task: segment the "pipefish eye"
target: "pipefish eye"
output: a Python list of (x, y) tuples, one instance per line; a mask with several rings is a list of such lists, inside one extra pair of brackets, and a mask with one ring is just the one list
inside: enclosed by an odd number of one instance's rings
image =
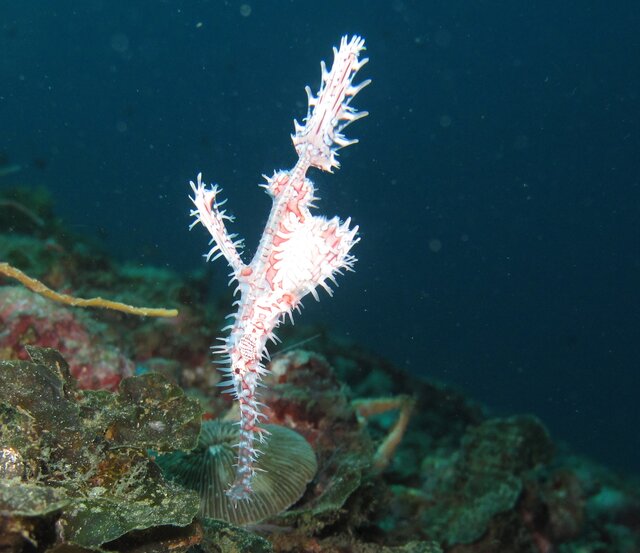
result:
[(239, 439), (239, 426), (234, 422), (213, 420), (203, 422), (197, 447), (189, 452), (175, 452), (158, 456), (156, 461), (167, 478), (197, 492), (200, 497), (200, 514), (204, 517), (227, 521), (236, 525), (255, 523), (273, 516), (285, 510), (301, 498), (307, 485), (316, 474), (317, 464), (314, 451), (305, 439), (298, 433), (286, 427), (274, 425), (263, 425), (269, 436), (265, 442), (255, 444), (261, 452), (256, 463), (256, 473), (252, 480), (253, 491), (247, 500), (235, 502), (225, 494), (235, 479), (237, 450)]

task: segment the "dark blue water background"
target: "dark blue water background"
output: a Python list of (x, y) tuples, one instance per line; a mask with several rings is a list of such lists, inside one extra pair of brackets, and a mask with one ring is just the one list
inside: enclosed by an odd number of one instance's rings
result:
[(356, 273), (342, 277), (335, 299), (306, 302), (304, 322), (323, 321), (339, 334), (351, 336), (414, 373), (439, 378), (460, 387), (502, 413), (532, 412), (542, 417), (555, 436), (612, 465), (636, 471), (640, 465), (639, 363), (640, 353), (640, 163), (640, 4), (632, 1), (505, 2), (456, 0), (252, 1), (41, 1), (0, 2), (0, 155), (25, 168), (0, 184), (44, 184), (52, 189), (60, 213), (77, 231), (104, 237), (114, 255), (141, 263), (155, 263), (185, 272), (200, 266), (207, 239), (202, 229), (188, 233), (188, 181), (200, 171), (223, 186), (251, 254), (268, 213), (269, 199), (257, 186), (261, 174), (292, 166), (296, 158), (289, 139), (293, 119), (305, 116), (304, 84), (319, 85), (319, 60), (331, 58), (331, 48), (345, 32), (365, 35), (371, 61), (362, 74), (375, 82), (354, 103), (372, 114), (347, 131), (362, 142), (342, 153), (343, 168), (334, 175), (314, 173), (324, 214), (351, 216), (362, 229)]

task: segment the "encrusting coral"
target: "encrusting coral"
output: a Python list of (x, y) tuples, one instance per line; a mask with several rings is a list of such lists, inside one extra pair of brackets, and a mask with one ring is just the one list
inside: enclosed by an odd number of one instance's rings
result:
[(160, 451), (193, 447), (197, 438), (201, 411), (197, 402), (186, 397), (181, 390), (157, 375), (146, 375), (123, 380), (117, 393), (98, 391), (78, 391), (64, 359), (53, 349), (28, 348), (31, 361), (0, 361), (4, 384), (0, 389), (0, 442), (2, 449), (0, 492), (0, 545), (9, 538), (16, 544), (32, 542), (41, 550), (61, 543), (95, 549), (132, 531), (164, 525), (188, 526), (197, 512), (199, 501), (194, 493), (164, 481), (145, 451), (150, 447)]
[(122, 378), (132, 376), (135, 370), (135, 362), (117, 345), (104, 340), (98, 349), (95, 344), (94, 333), (105, 329), (104, 325), (99, 326), (88, 318), (84, 312), (73, 310), (37, 295), (20, 286), (2, 286), (0, 290), (0, 358), (25, 360), (29, 359), (25, 346), (35, 346), (53, 348), (61, 352), (68, 361), (72, 375), (78, 380), (78, 385), (83, 389), (116, 389)]

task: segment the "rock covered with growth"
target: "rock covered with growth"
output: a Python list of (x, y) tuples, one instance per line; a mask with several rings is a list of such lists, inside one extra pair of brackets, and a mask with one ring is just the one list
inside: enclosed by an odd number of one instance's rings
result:
[[(553, 454), (552, 443), (546, 431), (539, 421), (532, 417), (512, 417), (505, 419), (491, 419), (469, 429), (462, 439), (460, 447), (448, 456), (435, 454), (425, 458), (422, 466), (424, 481), (423, 489), (424, 503), (421, 517), (426, 534), (446, 546), (472, 543), (482, 539), (495, 521), (505, 513), (513, 514), (524, 487), (524, 480), (531, 471), (551, 461)], [(523, 522), (522, 529), (527, 533)]]
[[(349, 397), (349, 391), (337, 378), (333, 369), (321, 355), (301, 350), (295, 350), (275, 358), (270, 366), (271, 372), (265, 379), (266, 386), (263, 397), (267, 419), (270, 423), (289, 426), (304, 436), (315, 449), (318, 460), (318, 473), (301, 505), (283, 517), (289, 522), (304, 520), (305, 525), (311, 523), (316, 531), (341, 519), (350, 518), (354, 525), (369, 518), (368, 512), (375, 502), (361, 501), (351, 495), (360, 488), (372, 463), (374, 445), (365, 428), (359, 423)], [(344, 507), (351, 498), (356, 500), (349, 507)]]
[[(349, 383), (352, 393), (358, 397), (374, 396), (386, 393), (413, 394), (416, 404), (408, 430), (395, 455), (394, 462), (381, 476), (390, 493), (371, 521), (370, 535), (384, 536), (385, 543), (407, 543), (412, 540), (436, 541), (445, 553), (538, 553), (631, 552), (640, 550), (640, 483), (638, 479), (626, 478), (557, 446), (539, 420), (531, 416), (491, 417), (488, 411), (449, 387), (418, 378), (352, 345), (329, 340), (323, 346), (341, 381)], [(379, 440), (386, 421), (380, 420), (379, 426), (367, 425), (372, 438)]]
[[(410, 460), (404, 471), (393, 465), (381, 473), (372, 470), (373, 454), (387, 424), (386, 419), (361, 421), (357, 418), (351, 393), (322, 356), (299, 350), (275, 358), (264, 399), (269, 406), (269, 422), (290, 428), (313, 449), (319, 469), (298, 502), (280, 514), (269, 513), (253, 526), (221, 521), (202, 509), (202, 497), (178, 482), (166, 482), (146, 451), (180, 450), (176, 458), (184, 460), (197, 440), (200, 408), (161, 377), (149, 374), (122, 381), (118, 393), (78, 390), (63, 360), (52, 351), (31, 349), (32, 361), (4, 361), (1, 368), (8, 382), (0, 391), (0, 546), (18, 552), (26, 539), (38, 544), (39, 551), (54, 545), (95, 550), (188, 551), (192, 553), (227, 553), (235, 551), (291, 552), (295, 551), (383, 553), (518, 553), (606, 551), (635, 551), (639, 545), (640, 495), (637, 486), (584, 459), (557, 453), (543, 425), (530, 415), (501, 418), (480, 417), (476, 408), (450, 389), (430, 384), (414, 386), (418, 408), (394, 461)], [(202, 444), (193, 454), (233, 458), (222, 450), (229, 444)], [(457, 411), (460, 417), (452, 437), (442, 430), (446, 419)], [(224, 498), (224, 485), (210, 481), (209, 496)], [(296, 471), (296, 452), (286, 470)], [(419, 463), (404, 450), (410, 446)], [(422, 423), (431, 420), (433, 430)]]
[(19, 286), (2, 286), (0, 290), (0, 358), (27, 360), (28, 356), (25, 346), (34, 346), (57, 349), (68, 360), (71, 372), (82, 389), (116, 389), (121, 379), (133, 375), (135, 367), (133, 361), (123, 354), (117, 346), (97, 343), (97, 336), (104, 337), (105, 325), (100, 325), (87, 316), (83, 311), (66, 307), (55, 303)]
[[(30, 543), (38, 551), (64, 545), (95, 550), (109, 543), (118, 545), (115, 549), (128, 550), (127, 539), (140, 539), (136, 533), (165, 526), (188, 527), (197, 513), (198, 499), (194, 493), (166, 482), (147, 454), (149, 448), (166, 451), (176, 448), (189, 449), (195, 445), (199, 429), (201, 412), (197, 403), (185, 397), (181, 390), (157, 375), (146, 375), (123, 380), (117, 393), (78, 390), (65, 360), (53, 349), (28, 348), (31, 361), (1, 361), (3, 385), (0, 389), (0, 473), (0, 527), (3, 545), (9, 544), (9, 551), (21, 551)], [(165, 541), (177, 550), (180, 543), (187, 544), (197, 541), (195, 527), (188, 531), (165, 532)], [(156, 551), (169, 550), (159, 545)]]
[(390, 547), (375, 524), (385, 510), (390, 491), (383, 478), (374, 468), (375, 443), (367, 427), (358, 417), (349, 388), (340, 381), (332, 367), (322, 355), (302, 350), (295, 350), (275, 357), (270, 366), (270, 374), (266, 376), (263, 397), (268, 423), (288, 426), (302, 435), (314, 448), (318, 462), (318, 471), (301, 500), (290, 509), (267, 520), (274, 529), (268, 537), (275, 551), (352, 551), (373, 552), (412, 551), (428, 553), (439, 553), (437, 544), (417, 538), (403, 541), (404, 546)]

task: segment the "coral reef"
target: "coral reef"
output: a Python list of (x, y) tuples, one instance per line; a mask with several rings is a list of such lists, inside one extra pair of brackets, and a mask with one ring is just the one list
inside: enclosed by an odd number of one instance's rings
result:
[[(221, 453), (207, 438), (207, 428), (217, 425), (226, 428), (237, 415), (230, 397), (218, 390), (219, 376), (205, 359), (210, 325), (222, 325), (222, 311), (204, 299), (206, 289), (202, 275), (179, 276), (169, 271), (119, 264), (81, 240), (69, 243), (57, 222), (45, 238), (37, 225), (24, 225), (22, 233), (0, 234), (0, 257), (45, 281), (47, 285), (79, 295), (94, 296), (117, 290), (118, 300), (134, 304), (175, 305), (181, 314), (172, 320), (137, 319), (120, 313), (89, 311), (56, 304), (4, 279), (0, 284), (0, 551), (76, 553), (88, 551), (223, 553), (237, 552), (476, 553), (537, 553), (632, 552), (640, 550), (640, 483), (574, 454), (552, 438), (538, 419), (527, 415), (498, 417), (452, 388), (411, 375), (348, 342), (312, 328), (297, 327), (284, 333), (286, 341), (318, 336), (305, 344), (316, 352), (297, 349), (274, 355), (264, 382), (265, 424), (283, 428), (312, 451), (318, 468), (275, 510), (287, 509), (250, 517), (252, 522), (216, 520), (202, 508), (196, 480), (187, 485), (165, 477), (160, 466), (165, 455), (178, 459)], [(293, 474), (300, 466), (299, 453), (290, 453), (286, 470)], [(223, 484), (211, 484), (210, 495), (225, 499)], [(49, 211), (25, 200), (48, 225)], [(221, 455), (228, 463), (235, 444), (226, 441)]]

